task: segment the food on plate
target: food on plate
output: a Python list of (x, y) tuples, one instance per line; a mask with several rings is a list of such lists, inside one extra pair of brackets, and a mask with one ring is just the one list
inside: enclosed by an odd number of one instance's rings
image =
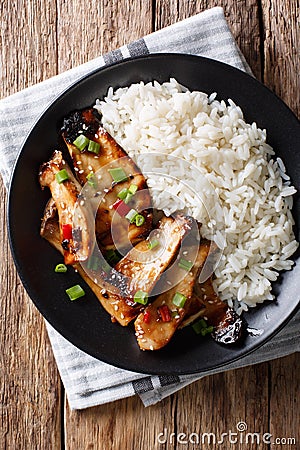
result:
[(179, 282), (166, 292), (161, 293), (152, 303), (148, 305), (135, 321), (135, 327), (136, 335), (139, 346), (142, 350), (156, 350), (165, 346), (170, 340), (188, 312), (190, 303), (194, 294), (195, 285), (199, 283), (197, 279), (202, 266), (203, 267), (211, 249), (211, 242), (205, 241), (196, 246), (197, 255), (194, 263), (191, 268), (182, 266), (177, 268), (178, 271), (182, 271), (182, 276)]
[[(155, 81), (147, 83), (141, 82), (117, 89), (109, 88), (105, 99), (96, 101), (95, 107), (101, 116), (103, 126), (138, 164), (142, 172), (146, 174), (154, 208), (161, 209), (168, 215), (184, 206), (184, 212), (193, 217), (201, 224), (201, 236), (215, 242), (222, 251), (222, 255), (215, 269), (214, 287), (220, 298), (240, 312), (274, 298), (272, 283), (278, 279), (280, 270), (291, 270), (293, 262), (290, 258), (298, 247), (293, 230), (294, 221), (291, 212), (295, 190), (281, 160), (267, 142), (267, 131), (259, 128), (256, 123), (247, 123), (241, 108), (230, 99), (219, 100), (216, 93), (208, 94), (197, 91), (190, 91), (175, 80), (171, 79), (161, 84)], [(201, 193), (203, 201), (199, 201), (198, 193)]]
[[(91, 288), (113, 321), (125, 327), (134, 320), (135, 332), (141, 350), (159, 350), (169, 343), (175, 332), (189, 325), (201, 336), (209, 335), (220, 344), (233, 344), (241, 338), (245, 328), (241, 313), (263, 301), (274, 299), (271, 282), (277, 279), (280, 270), (290, 270), (293, 264), (290, 257), (298, 247), (293, 231), (292, 196), (295, 192), (280, 158), (272, 159), (274, 151), (266, 142), (266, 131), (246, 122), (241, 110), (232, 100), (218, 101), (215, 94), (190, 91), (173, 79), (165, 83), (139, 83), (114, 91), (110, 88), (106, 97), (91, 108), (70, 113), (65, 119), (61, 131), (62, 141), (71, 158), (74, 174), (59, 151), (55, 151), (51, 159), (42, 165), (39, 176), (42, 187), (49, 186), (52, 196), (46, 206), (40, 234), (64, 255), (65, 264), (71, 264)], [(92, 240), (89, 231), (91, 210), (95, 232)], [(76, 212), (78, 205), (85, 208)]]
[[(76, 111), (63, 120), (62, 137), (67, 147), (72, 160), (76, 177), (81, 185), (88, 183), (94, 187), (98, 198), (101, 194), (101, 186), (109, 190), (105, 196), (105, 201), (98, 205), (96, 216), (96, 235), (102, 249), (107, 250), (114, 247), (114, 240), (119, 248), (136, 243), (149, 233), (152, 227), (151, 199), (145, 178), (135, 163), (108, 133), (101, 124), (95, 110), (91, 109)], [(130, 191), (122, 201), (119, 195), (132, 187), (143, 194), (135, 197), (135, 207), (140, 211), (144, 211), (145, 222), (138, 227), (133, 224), (128, 224), (122, 219), (121, 214), (115, 215), (115, 208), (120, 212), (123, 206), (124, 213), (130, 210), (130, 199), (133, 195)], [(111, 234), (113, 215), (114, 217), (114, 239)], [(120, 182), (118, 178), (119, 174), (124, 177)], [(112, 179), (111, 172), (115, 178)]]
[(63, 158), (61, 151), (55, 151), (49, 161), (40, 166), (39, 179), (41, 186), (50, 188), (51, 194), (57, 208), (59, 218), (60, 230), (60, 239), (62, 247), (64, 251), (64, 259), (66, 264), (72, 264), (78, 261), (84, 261), (90, 256), (92, 249), (92, 238), (90, 234), (90, 229), (88, 225), (88, 217), (83, 213), (78, 219), (78, 227), (73, 229), (74, 210), (81, 188), (79, 184), (76, 180), (70, 168)]

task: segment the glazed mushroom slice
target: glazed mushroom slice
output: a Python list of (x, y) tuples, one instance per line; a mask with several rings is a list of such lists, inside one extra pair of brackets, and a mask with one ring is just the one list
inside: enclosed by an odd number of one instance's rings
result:
[[(52, 245), (57, 250), (63, 255), (64, 251), (61, 244), (60, 233), (58, 218), (57, 208), (54, 200), (51, 198), (48, 202), (45, 208), (40, 230), (40, 235)], [(118, 296), (114, 294), (110, 294), (101, 284), (95, 283), (91, 277), (89, 276), (80, 263), (74, 263), (72, 267), (77, 271), (94, 293), (104, 308), (110, 315), (113, 321), (115, 321), (114, 316), (117, 306), (118, 300)], [(130, 316), (136, 317), (136, 313), (130, 305), (123, 304), (123, 311), (129, 321)], [(105, 284), (104, 280), (102, 284)]]
[[(164, 216), (160, 221), (156, 229), (156, 233), (160, 236), (161, 245), (151, 250), (149, 248), (149, 240), (143, 240), (130, 250), (125, 257), (121, 259), (107, 277), (106, 281), (119, 289), (120, 294), (119, 299), (116, 303), (118, 308), (114, 315), (117, 321), (122, 325), (127, 325), (132, 319), (138, 315), (144, 306), (135, 301), (135, 297), (138, 292), (150, 296), (153, 289), (163, 273), (167, 268), (176, 256), (180, 245), (185, 236), (189, 234), (194, 224), (194, 220), (184, 215), (178, 214), (174, 218)], [(132, 313), (129, 317), (127, 312), (129, 304), (132, 309)], [(126, 307), (126, 312), (123, 308)]]
[(222, 344), (233, 344), (241, 339), (245, 326), (243, 319), (231, 308), (224, 302), (219, 297), (215, 291), (213, 285), (212, 279), (211, 277), (203, 283), (196, 285), (195, 294), (194, 292), (193, 300), (190, 304), (190, 309), (187, 317), (180, 326), (183, 327), (195, 322), (195, 320), (202, 317), (207, 321), (208, 325), (212, 325), (214, 328), (212, 335), (213, 339)]
[[(94, 183), (97, 198), (96, 231), (98, 243), (103, 248), (111, 248), (115, 246), (119, 248), (134, 245), (145, 237), (150, 232), (152, 225), (151, 198), (145, 178), (135, 163), (102, 126), (94, 109), (87, 109), (82, 111), (77, 111), (64, 119), (61, 133), (72, 159), (76, 176), (82, 186), (87, 182)], [(133, 207), (144, 217), (144, 221), (138, 226), (129, 222), (124, 217)], [(127, 189), (129, 196), (119, 199), (120, 192), (124, 193)], [(118, 178), (118, 173), (127, 175)], [(111, 176), (114, 171), (115, 176)], [(130, 190), (134, 191), (133, 195)]]
[(209, 241), (203, 241), (196, 249), (196, 257), (193, 265), (188, 271), (184, 268), (176, 267), (182, 279), (177, 284), (167, 291), (160, 294), (153, 303), (147, 306), (143, 312), (138, 316), (135, 322), (135, 327), (136, 335), (139, 347), (143, 350), (157, 350), (165, 346), (169, 342), (186, 315), (189, 311), (189, 305), (193, 300), (193, 294), (194, 286), (197, 281), (199, 274), (205, 263), (210, 253), (214, 253), (215, 246)]
[(73, 227), (75, 207), (77, 203), (78, 196), (81, 188), (64, 159), (60, 151), (55, 151), (50, 160), (42, 165), (39, 172), (39, 181), (42, 187), (49, 187), (52, 197), (57, 207), (60, 230), (60, 238), (64, 253), (65, 264), (72, 264), (78, 261), (83, 261), (87, 259), (91, 253), (93, 245), (93, 241), (89, 231), (89, 222), (92, 218), (88, 213), (87, 207), (76, 216), (76, 228)]

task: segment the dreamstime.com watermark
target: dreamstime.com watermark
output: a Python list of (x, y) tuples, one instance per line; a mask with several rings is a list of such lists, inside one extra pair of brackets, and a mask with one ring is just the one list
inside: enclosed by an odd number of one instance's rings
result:
[(181, 432), (173, 433), (175, 432), (169, 433), (166, 427), (157, 437), (157, 443), (162, 444), (176, 444), (189, 445), (191, 444), (198, 445), (200, 450), (202, 445), (217, 444), (260, 444), (279, 445), (283, 446), (287, 445), (292, 446), (290, 445), (296, 446), (296, 437), (276, 437), (269, 433), (248, 432), (248, 427), (246, 422), (241, 421), (236, 424), (235, 430), (230, 430), (221, 433), (207, 432), (198, 432), (185, 433)]

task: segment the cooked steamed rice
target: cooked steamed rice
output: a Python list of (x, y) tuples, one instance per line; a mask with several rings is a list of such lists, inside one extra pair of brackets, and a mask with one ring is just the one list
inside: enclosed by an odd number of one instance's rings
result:
[(289, 259), (298, 247), (292, 228), (294, 223), (291, 212), (293, 200), (292, 195), (297, 191), (291, 185), (282, 160), (272, 158), (274, 151), (266, 142), (266, 131), (259, 129), (255, 123), (246, 123), (241, 110), (232, 100), (218, 101), (215, 93), (210, 95), (196, 91), (190, 92), (172, 79), (162, 85), (157, 82), (136, 84), (114, 91), (110, 88), (104, 101), (97, 100), (96, 107), (102, 115), (103, 125), (137, 163), (147, 178), (155, 207), (164, 210), (167, 215), (182, 209), (202, 223), (201, 234), (206, 238), (214, 240), (223, 251), (218, 265), (215, 270), (215, 286), (221, 298), (241, 311), (274, 297), (271, 293), (271, 283), (277, 279), (280, 270), (289, 270), (294, 263)]

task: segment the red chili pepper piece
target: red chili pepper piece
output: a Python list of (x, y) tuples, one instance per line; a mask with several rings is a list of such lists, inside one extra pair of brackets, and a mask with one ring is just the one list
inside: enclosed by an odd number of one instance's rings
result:
[(159, 314), (163, 322), (170, 322), (171, 320), (171, 313), (169, 307), (167, 305), (162, 305), (164, 306), (160, 306), (158, 309)]
[(143, 321), (144, 323), (149, 324), (150, 322), (150, 315), (149, 311), (145, 311), (144, 314)]
[(62, 232), (63, 240), (68, 240), (72, 239), (72, 225), (70, 224), (63, 224), (62, 227)]
[(112, 206), (118, 213), (121, 217), (125, 217), (127, 215), (131, 208), (126, 204), (125, 204), (123, 200), (120, 199), (116, 201)]

